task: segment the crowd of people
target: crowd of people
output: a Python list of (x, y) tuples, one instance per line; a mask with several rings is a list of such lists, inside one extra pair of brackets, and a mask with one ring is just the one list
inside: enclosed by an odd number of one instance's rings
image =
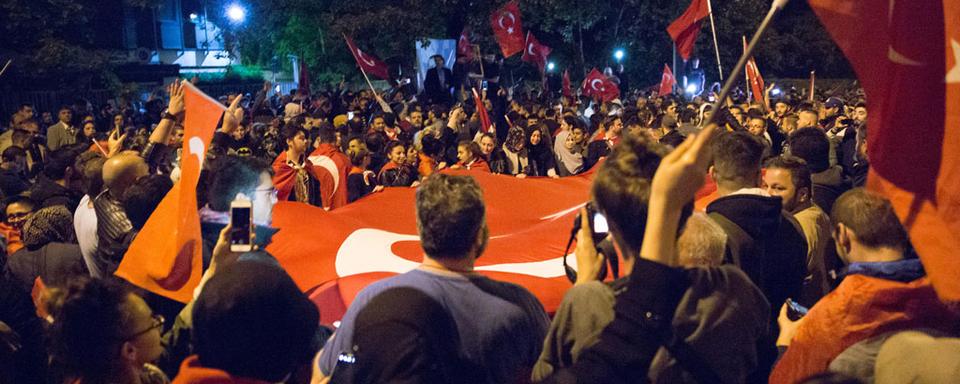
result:
[[(713, 105), (713, 95), (661, 95), (624, 87), (620, 98), (607, 102), (507, 87), (488, 80), (474, 98), (466, 87), (443, 86), (441, 98), (402, 87), (379, 91), (351, 90), (342, 84), (313, 92), (273, 93), (269, 82), (256, 95), (230, 94), (219, 97), (226, 110), (209, 147), (197, 193), (203, 240), (203, 279), (186, 306), (133, 286), (114, 275), (128, 247), (181, 173), (185, 83), (176, 81), (163, 97), (128, 105), (108, 104), (98, 108), (82, 100), (49, 114), (25, 104), (13, 113), (0, 137), (0, 191), (3, 197), (0, 297), (0, 383), (307, 383), (442, 382), (446, 383), (565, 382), (749, 382), (798, 383), (941, 382), (958, 374), (960, 316), (938, 300), (889, 201), (863, 188), (867, 172), (867, 104), (842, 93), (814, 99), (765, 95), (760, 102), (740, 95)], [(318, 310), (264, 247), (270, 243), (272, 206), (278, 201), (294, 201), (334, 210), (390, 187), (416, 188), (416, 219), (424, 260), (415, 270), (376, 282), (361, 291), (338, 324), (319, 324)], [(505, 177), (565, 177), (594, 171), (591, 204), (608, 219), (612, 248), (595, 244), (585, 210), (577, 239), (575, 280), (556, 313), (549, 314), (527, 289), (473, 273), (475, 260), (483, 255), (488, 237), (483, 192), (472, 178), (445, 169), (501, 174)], [(230, 250), (230, 204), (237, 199), (251, 200), (255, 250), (239, 254)], [(620, 258), (624, 277), (603, 280), (600, 273), (606, 258)], [(693, 200), (705, 182), (715, 186), (713, 194)]]

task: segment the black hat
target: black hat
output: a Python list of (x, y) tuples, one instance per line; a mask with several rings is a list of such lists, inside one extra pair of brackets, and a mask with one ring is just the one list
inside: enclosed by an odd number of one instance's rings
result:
[(276, 382), (281, 380), (298, 366), (310, 361), (315, 351), (314, 336), (318, 330), (319, 316), (317, 308), (299, 289), (285, 271), (277, 266), (258, 261), (239, 261), (219, 269), (205, 285), (195, 303), (192, 314), (194, 351), (198, 356), (200, 364), (204, 367), (224, 370), (233, 376)]
[(458, 332), (455, 321), (442, 305), (421, 291), (406, 287), (399, 287), (384, 291), (370, 300), (355, 318), (351, 354), (338, 356), (338, 364), (331, 379), (331, 384), (349, 383), (354, 384), (393, 382), (429, 383), (463, 383), (480, 382), (476, 376), (481, 371), (474, 366), (472, 370), (461, 356)]

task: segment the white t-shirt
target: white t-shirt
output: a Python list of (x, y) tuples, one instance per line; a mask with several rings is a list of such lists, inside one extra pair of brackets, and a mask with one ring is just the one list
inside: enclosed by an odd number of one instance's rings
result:
[(74, 226), (78, 241), (84, 261), (92, 277), (97, 278), (102, 278), (103, 274), (94, 259), (98, 247), (97, 226), (97, 217), (90, 198), (88, 195), (84, 195), (79, 204), (74, 214)]

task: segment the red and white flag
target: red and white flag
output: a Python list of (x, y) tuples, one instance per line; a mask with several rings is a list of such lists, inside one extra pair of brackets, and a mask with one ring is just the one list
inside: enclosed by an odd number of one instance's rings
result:
[(181, 302), (189, 302), (192, 298), (193, 290), (199, 283), (202, 272), (202, 242), (196, 192), (202, 165), (219, 120), (225, 109), (223, 105), (208, 96), (188, 82), (184, 82), (184, 102), (186, 107), (184, 119), (184, 133), (181, 164), (181, 178), (166, 195), (131, 244), (115, 274), (120, 277), (144, 289)]
[(355, 44), (351, 38), (345, 35), (344, 35), (347, 45), (361, 70), (368, 74), (375, 76), (381, 79), (389, 80), (388, 65), (376, 57), (364, 52), (358, 47)]
[[(747, 62), (745, 68), (745, 74), (754, 100), (763, 104), (765, 93), (765, 84), (756, 63), (755, 58), (751, 56)], [(746, 52), (747, 44), (745, 36), (743, 38), (743, 44), (744, 52)]]
[(664, 69), (663, 71), (658, 93), (659, 96), (663, 96), (671, 94), (676, 83), (676, 80), (672, 71), (668, 65), (664, 64)]
[(482, 130), (495, 135), (496, 132), (492, 124), (485, 106), (476, 88), (472, 88), (472, 92), (477, 111), (480, 119), (481, 125)]
[(619, 97), (620, 92), (617, 84), (594, 67), (584, 80), (582, 86), (582, 93), (587, 96), (599, 99), (604, 102), (611, 101)]
[(668, 26), (667, 31), (675, 43), (678, 52), (685, 61), (689, 59), (693, 52), (696, 39), (701, 28), (702, 20), (710, 14), (709, 4), (709, 0), (693, 0), (684, 13)]
[(528, 31), (524, 51), (521, 57), (521, 61), (532, 63), (538, 66), (541, 73), (545, 73), (545, 69), (548, 57), (551, 52), (551, 48), (542, 44)]
[(868, 144), (870, 168), (867, 186), (889, 197), (897, 214), (907, 229), (913, 244), (938, 295), (943, 301), (960, 302), (960, 261), (956, 252), (960, 249), (960, 17), (960, 2), (953, 0), (916, 0), (908, 2), (896, 2), (885, 0), (809, 0), (811, 7), (851, 63), (864, 89), (866, 101), (870, 108)]
[(520, 10), (515, 0), (505, 5), (491, 14), (490, 21), (496, 39), (501, 48), (504, 58), (509, 57), (524, 50), (525, 44), (520, 15)]
[(471, 43), (469, 39), (470, 32), (468, 27), (464, 27), (458, 40), (457, 45), (457, 55), (462, 57), (473, 58), (474, 56), (474, 47)]

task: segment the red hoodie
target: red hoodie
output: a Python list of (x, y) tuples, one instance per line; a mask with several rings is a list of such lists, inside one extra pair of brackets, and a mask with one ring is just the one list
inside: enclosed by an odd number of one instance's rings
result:
[(185, 360), (182, 364), (178, 375), (172, 380), (172, 384), (270, 384), (270, 382), (254, 379), (235, 377), (224, 371), (218, 369), (206, 368), (201, 366), (196, 355), (192, 355)]

